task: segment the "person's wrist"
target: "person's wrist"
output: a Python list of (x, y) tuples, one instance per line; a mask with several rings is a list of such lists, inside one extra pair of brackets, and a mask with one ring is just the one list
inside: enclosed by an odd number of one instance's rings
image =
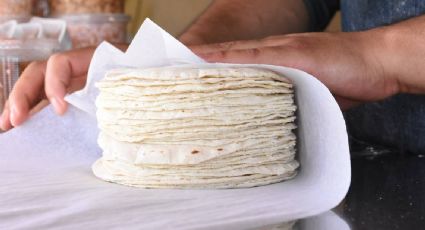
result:
[(425, 83), (423, 80), (424, 72), (421, 67), (425, 53), (425, 47), (423, 44), (423, 33), (421, 30), (421, 26), (425, 20), (420, 18), (418, 21), (413, 20), (413, 21), (408, 20), (394, 25), (386, 26), (381, 28), (383, 40), (383, 44), (385, 44), (385, 48), (386, 63), (385, 61), (386, 69), (392, 74), (399, 84), (399, 93), (404, 93), (425, 94)]
[(370, 74), (377, 74), (379, 77), (384, 79), (385, 85), (384, 87), (387, 95), (393, 95), (404, 92), (407, 90), (402, 78), (401, 79), (397, 68), (399, 62), (398, 57), (395, 51), (397, 35), (391, 30), (386, 27), (381, 27), (381, 28), (369, 30), (370, 31), (360, 32), (362, 39), (363, 46), (363, 50), (365, 55), (365, 60), (374, 68), (370, 68), (376, 72)]

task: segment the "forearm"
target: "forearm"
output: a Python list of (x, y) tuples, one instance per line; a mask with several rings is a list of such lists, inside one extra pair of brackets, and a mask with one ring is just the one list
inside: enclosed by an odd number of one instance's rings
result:
[(425, 19), (425, 15), (414, 18), (392, 25), (383, 27), (370, 31), (370, 32), (383, 37), (382, 44), (376, 52), (382, 64), (385, 74), (396, 80), (398, 84), (398, 91), (402, 93), (425, 93)]
[(214, 43), (237, 40), (257, 39), (272, 35), (302, 32), (307, 32), (309, 19), (306, 8), (302, 0), (269, 0), (265, 1), (261, 0), (215, 0), (211, 5), (199, 18), (196, 22), (192, 25), (180, 36), (180, 40), (187, 45), (192, 45)]

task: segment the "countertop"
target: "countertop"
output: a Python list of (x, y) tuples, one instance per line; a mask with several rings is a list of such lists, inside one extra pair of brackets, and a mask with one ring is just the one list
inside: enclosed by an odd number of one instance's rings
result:
[(335, 210), (354, 230), (361, 229), (387, 230), (396, 229), (407, 229), (411, 230), (420, 229), (425, 229), (425, 156), (399, 152), (395, 151), (378, 149), (368, 146), (365, 150), (352, 153), (352, 182), (348, 193), (343, 203)]

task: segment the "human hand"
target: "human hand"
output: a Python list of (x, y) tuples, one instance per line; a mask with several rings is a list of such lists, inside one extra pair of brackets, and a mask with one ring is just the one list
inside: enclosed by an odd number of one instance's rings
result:
[(54, 108), (56, 113), (60, 115), (64, 114), (67, 108), (67, 104), (64, 98), (67, 93), (75, 91), (82, 88), (86, 81), (87, 73), (90, 61), (94, 52), (95, 48), (85, 48), (52, 55), (47, 61), (32, 62), (24, 71), (13, 88), (4, 108), (0, 121), (0, 127), (4, 130), (8, 130), (23, 123), (30, 115), (33, 112), (40, 109), (45, 105), (48, 99)]
[(274, 36), (259, 40), (240, 41), (190, 47), (194, 52), (209, 62), (239, 63), (246, 64), (267, 64), (284, 66), (296, 68), (306, 71), (316, 77), (329, 88), (336, 98), (342, 109), (346, 109), (357, 104), (368, 101), (377, 101), (398, 93), (400, 89), (399, 82), (395, 76), (386, 70), (386, 62), (387, 48), (378, 31), (370, 31), (368, 32), (344, 33), (311, 33)]

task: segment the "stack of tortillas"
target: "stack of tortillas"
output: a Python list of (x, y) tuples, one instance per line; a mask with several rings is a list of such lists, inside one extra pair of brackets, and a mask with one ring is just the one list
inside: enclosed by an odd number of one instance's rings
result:
[(245, 68), (209, 68), (165, 67), (149, 69), (128, 69), (110, 71), (103, 80), (97, 83), (100, 93), (96, 101), (98, 122), (100, 130), (99, 144), (103, 151), (103, 157), (92, 166), (96, 176), (107, 181), (133, 186), (149, 188), (229, 188), (250, 187), (274, 183), (293, 178), (296, 174), (299, 165), (295, 158), (296, 137), (293, 132), (296, 127), (294, 123), (296, 110), (292, 84), (286, 78), (268, 70)]

